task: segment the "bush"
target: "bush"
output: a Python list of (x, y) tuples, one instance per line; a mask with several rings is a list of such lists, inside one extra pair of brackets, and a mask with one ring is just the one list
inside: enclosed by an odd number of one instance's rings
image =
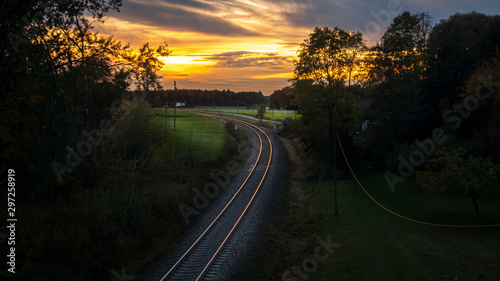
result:
[(135, 99), (132, 101), (123, 101), (119, 108), (119, 112), (114, 117), (116, 122), (116, 126), (112, 132), (111, 135), (113, 141), (112, 150), (115, 152), (123, 152), (128, 159), (140, 159), (146, 155), (152, 143), (160, 137), (159, 132), (153, 125), (153, 120), (150, 115), (149, 110), (151, 107), (147, 101), (139, 99)]
[(283, 128), (280, 133), (280, 135), (285, 136), (304, 136), (304, 127), (303, 122), (299, 119), (295, 119), (288, 117), (283, 120)]
[(264, 118), (266, 111), (266, 106), (263, 104), (261, 104), (257, 106), (258, 114), (257, 112), (256, 118), (260, 119), (264, 119)]

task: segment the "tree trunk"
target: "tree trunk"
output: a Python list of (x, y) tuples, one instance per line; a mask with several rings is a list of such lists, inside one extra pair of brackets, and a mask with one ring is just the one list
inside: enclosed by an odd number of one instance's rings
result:
[(476, 215), (476, 217), (481, 217), (480, 212), (479, 214), (479, 209), (477, 201), (478, 197), (479, 196), (475, 196), (473, 193), (470, 197), (471, 197), (474, 204)]
[(331, 107), (328, 113), (329, 124), (328, 125), (328, 140), (329, 158), (329, 163), (333, 163), (334, 159), (334, 123), (333, 110)]

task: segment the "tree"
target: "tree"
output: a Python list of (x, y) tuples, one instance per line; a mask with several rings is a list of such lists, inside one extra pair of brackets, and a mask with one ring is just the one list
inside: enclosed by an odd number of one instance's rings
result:
[(315, 84), (333, 87), (340, 82), (342, 84), (346, 82), (350, 83), (353, 69), (360, 64), (360, 54), (364, 47), (361, 32), (351, 33), (336, 27), (332, 30), (327, 27), (322, 28), (316, 27), (308, 39), (306, 39), (299, 50), (299, 61), (295, 61), (294, 81), (299, 80), (312, 80)]
[(273, 108), (288, 108), (290, 104), (291, 96), (291, 88), (288, 86), (279, 90), (275, 90), (270, 96), (270, 107)]
[(462, 104), (468, 112), (467, 113), (469, 118), (464, 118), (461, 122), (460, 127), (457, 131), (459, 136), (466, 136), (475, 141), (483, 143), (488, 149), (488, 154), (496, 163), (500, 158), (500, 63), (500, 50), (497, 50), (496, 56), (484, 62), (482, 66), (473, 71), (464, 88), (464, 93), (460, 96), (463, 100)]
[(129, 54), (124, 58), (127, 60), (134, 66), (132, 72), (134, 75), (136, 85), (138, 90), (147, 94), (152, 90), (154, 91), (163, 89), (160, 83), (161, 76), (157, 75), (157, 73), (164, 65), (163, 61), (158, 57), (168, 57), (171, 53), (166, 43), (155, 48), (151, 48), (147, 42), (140, 49), (138, 54)]
[(264, 117), (266, 112), (266, 106), (265, 104), (261, 104), (257, 106), (257, 112), (258, 110), (256, 117), (257, 118), (261, 120), (265, 118)]
[(395, 18), (382, 37), (382, 42), (371, 49), (371, 67), (369, 73), (372, 97), (367, 116), (375, 124), (370, 126), (368, 135), (371, 152), (382, 162), (387, 160), (385, 158), (395, 143), (403, 143), (409, 140), (425, 137), (425, 131), (426, 122), (422, 122), (422, 111), (426, 110), (421, 105), (421, 83), (424, 78), (423, 74), (426, 66), (426, 53), (429, 35), (431, 31), (431, 19), (429, 15), (422, 13), (413, 14), (405, 12)]
[[(102, 21), (105, 14), (119, 9), (122, 0), (57, 1), (51, 0), (43, 1), (3, 1), (0, 8), (3, 14), (0, 35), (5, 39), (0, 42), (2, 51), (0, 55), (0, 73), (2, 77), (0, 84), (0, 91), (2, 102), (0, 106), (2, 149), (0, 149), (1, 166), (17, 167), (32, 176), (23, 179), (24, 189), (19, 192), (21, 196), (38, 193), (50, 196), (52, 189), (45, 189), (55, 183), (50, 163), (56, 159), (64, 158), (68, 152), (64, 149), (69, 145), (76, 144), (86, 123), (83, 118), (88, 98), (83, 98), (81, 104), (78, 86), (74, 81), (88, 81), (83, 76), (92, 72), (102, 76), (103, 60), (88, 57), (90, 50), (87, 43), (96, 38), (89, 35), (92, 20)], [(82, 79), (66, 80), (70, 73), (77, 75)], [(101, 53), (97, 49), (94, 54)], [(85, 170), (83, 164), (80, 171)], [(87, 173), (88, 179), (93, 177)], [(102, 44), (97, 42), (94, 46)]]
[(476, 216), (480, 218), (480, 214), (477, 199), (486, 194), (492, 189), (491, 184), (495, 182), (497, 178), (497, 168), (489, 159), (469, 156), (466, 151), (462, 149), (458, 149), (451, 151), (444, 149), (440, 149), (427, 163), (424, 171), (420, 171), (416, 173), (417, 179), (423, 188), (430, 193), (444, 193), (446, 192), (471, 198), (474, 204)]
[[(131, 83), (136, 82), (139, 89), (159, 89), (159, 76), (155, 73), (164, 65), (158, 57), (170, 54), (165, 45), (152, 49), (147, 44), (135, 55), (128, 45), (123, 45), (112, 37), (105, 37), (92, 32), (92, 21), (102, 22), (107, 13), (120, 10), (121, 0), (86, 0), (64, 1), (44, 0), (46, 1), (2, 2), (1, 9), (5, 16), (0, 27), (0, 35), (8, 39), (0, 42), (3, 50), (0, 54), (0, 72), (3, 78), (0, 82), (1, 97), (4, 102), (0, 104), (0, 116), (4, 121), (0, 126), (0, 136), (2, 140), (2, 146), (0, 150), (1, 166), (10, 165), (24, 168), (32, 177), (24, 178), (26, 188), (21, 192), (51, 194), (39, 183), (44, 182), (50, 189), (57, 184), (51, 166), (54, 162), (64, 162), (68, 153), (66, 147), (76, 145), (85, 133), (100, 127), (100, 121), (112, 116), (111, 108), (114, 101), (119, 101), (128, 91)], [(92, 170), (92, 163), (86, 163), (70, 176), (76, 181), (96, 178), (85, 171), (84, 166)], [(78, 184), (65, 181), (69, 186), (77, 188)]]
[(433, 127), (439, 126), (442, 121), (440, 105), (444, 103), (453, 105), (459, 102), (464, 87), (472, 72), (483, 64), (483, 62), (495, 55), (495, 49), (498, 45), (498, 36), (494, 35), (500, 33), (500, 15), (490, 16), (475, 12), (463, 14), (458, 13), (445, 20), (441, 20), (433, 29), (428, 40), (428, 65), (424, 75), (426, 79), (423, 82), (423, 101), (430, 109), (427, 123)]
[(318, 148), (326, 145), (327, 153), (323, 153), (329, 161), (333, 161), (333, 150), (335, 131), (339, 131), (344, 136), (352, 135), (359, 122), (359, 97), (352, 94), (352, 87), (349, 87), (352, 80), (356, 81), (353, 77), (354, 70), (361, 65), (361, 51), (365, 48), (361, 33), (350, 33), (337, 27), (333, 29), (316, 27), (311, 35), (302, 43), (298, 53), (299, 60), (295, 62), (294, 78), (292, 79), (294, 98), (293, 102), (297, 105), (306, 129), (308, 139)]
[(154, 120), (148, 111), (150, 108), (150, 104), (146, 101), (142, 99), (135, 99), (131, 101), (123, 101), (114, 117), (117, 125), (111, 133), (112, 142), (112, 150), (119, 153), (123, 153), (128, 159), (132, 159), (138, 162), (146, 163), (150, 155), (148, 155), (150, 146), (161, 137), (157, 129), (154, 125)]
[(422, 74), (426, 66), (425, 59), (429, 36), (432, 29), (431, 24), (431, 18), (428, 14), (422, 13), (412, 14), (409, 12), (405, 12), (395, 18), (393, 22), (381, 38), (381, 44), (374, 47), (373, 49), (376, 55), (373, 63), (373, 67), (370, 72), (370, 77), (376, 82), (389, 82), (395, 80), (407, 79), (412, 79), (414, 85), (417, 80), (423, 78)]

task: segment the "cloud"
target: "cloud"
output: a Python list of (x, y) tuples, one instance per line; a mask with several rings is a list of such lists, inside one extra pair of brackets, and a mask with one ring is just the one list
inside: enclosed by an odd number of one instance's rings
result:
[[(194, 8), (202, 10), (210, 11), (214, 11), (217, 9), (212, 5), (208, 4), (202, 1), (194, 0), (168, 0), (168, 3), (171, 4), (189, 8)], [(150, 3), (154, 1), (149, 1)]]
[[(316, 26), (338, 27), (350, 31), (361, 31), (370, 46), (379, 40), (394, 17), (387, 18), (388, 7), (396, 5), (401, 11), (420, 12), (429, 12), (435, 19), (435, 23), (457, 12), (465, 13), (474, 10), (487, 14), (500, 10), (500, 1), (493, 0), (334, 0), (126, 0), (121, 9), (121, 13), (112, 13), (106, 25), (99, 25), (98, 30), (110, 35), (114, 33), (119, 40), (127, 39), (136, 48), (149, 41), (152, 45), (167, 42), (175, 54), (166, 61), (164, 81), (170, 86), (174, 79), (194, 88), (228, 88), (242, 90), (262, 90), (269, 93), (288, 84), (285, 76), (294, 70), (292, 60), (296, 55), (296, 51)], [(186, 57), (184, 61), (174, 60), (180, 57)]]
[(405, 9), (414, 12), (429, 12), (431, 16), (435, 18), (437, 24), (442, 19), (448, 19), (452, 15), (456, 13), (466, 13), (475, 11), (489, 15), (497, 14), (500, 9), (500, 1), (484, 0), (447, 0), (443, 1), (423, 0), (418, 1), (413, 1), (405, 3)]
[(215, 8), (208, 4), (192, 0), (190, 1), (174, 1), (170, 2), (156, 1), (152, 2), (132, 1), (127, 2), (121, 9), (120, 13), (114, 15), (116, 18), (127, 21), (169, 30), (186, 31), (228, 36), (252, 36), (257, 34), (217, 16), (201, 12), (204, 10), (213, 12)]
[[(441, 1), (423, 0), (415, 1), (405, 0), (270, 0), (129, 0), (123, 6), (120, 13), (115, 17), (125, 20), (157, 27), (172, 31), (185, 31), (226, 36), (259, 36), (273, 37), (281, 35), (290, 35), (292, 28), (304, 28), (312, 30), (316, 26), (337, 27), (352, 31), (359, 30), (364, 33), (371, 33), (367, 29), (371, 22), (379, 23), (376, 13), (384, 19), (384, 23), (379, 25), (382, 33), (387, 26), (386, 22), (392, 22), (393, 16), (386, 21), (384, 13), (389, 10), (391, 6), (397, 6), (399, 11), (408, 10), (412, 12), (430, 12), (437, 20), (448, 17), (455, 12), (465, 12), (473, 10), (489, 13), (500, 8), (500, 2), (488, 0), (445, 0)], [(368, 40), (379, 40), (379, 34)]]
[(421, 0), (417, 1), (409, 0), (340, 0), (333, 1), (329, 0), (272, 0), (273, 3), (289, 7), (283, 13), (289, 25), (305, 27), (326, 26), (332, 27), (337, 26), (344, 29), (350, 30), (356, 27), (364, 29), (367, 23), (371, 21), (376, 21), (374, 14), (382, 14), (386, 11), (391, 12), (396, 6), (398, 10), (405, 11), (409, 11), (413, 13), (422, 12), (428, 12), (437, 19), (444, 19), (457, 12), (466, 13), (475, 10), (487, 14), (491, 14), (500, 9), (500, 2), (491, 0), (443, 0), (439, 1), (431, 0)]
[(293, 3), (288, 10), (283, 12), (289, 24), (295, 26), (307, 27), (324, 26), (332, 27), (337, 26), (344, 29), (351, 29), (358, 25), (364, 25), (364, 21), (370, 21), (370, 10), (378, 10), (386, 8), (388, 0), (375, 0), (371, 1), (357, 0), (341, 0), (337, 1), (323, 0), (310, 1), (308, 0), (294, 0), (292, 1), (280, 0), (277, 2), (289, 3)]
[(217, 63), (211, 67), (222, 68), (240, 68), (257, 67), (266, 68), (274, 70), (282, 69), (285, 64), (292, 63), (292, 59), (289, 57), (281, 56), (274, 52), (262, 53), (264, 52), (255, 52), (240, 51), (236, 52), (228, 52), (214, 55), (207, 58)]

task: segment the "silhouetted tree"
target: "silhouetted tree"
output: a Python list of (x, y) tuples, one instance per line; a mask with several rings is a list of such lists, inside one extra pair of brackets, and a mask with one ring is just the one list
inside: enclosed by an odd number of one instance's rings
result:
[(429, 35), (432, 29), (430, 15), (422, 13), (413, 14), (405, 12), (395, 18), (382, 37), (380, 44), (372, 48), (371, 67), (369, 73), (372, 97), (367, 116), (374, 123), (369, 129), (369, 135), (370, 150), (381, 160), (392, 147), (394, 143), (399, 143), (427, 136), (427, 126), (422, 117), (422, 112), (427, 109), (421, 107), (421, 83), (424, 78), (423, 73), (427, 65), (426, 54)]
[[(495, 55), (495, 50), (498, 46), (498, 36), (492, 34), (500, 34), (500, 15), (490, 16), (475, 12), (463, 14), (458, 13), (445, 20), (441, 20), (433, 29), (430, 35), (428, 43), (428, 64), (423, 83), (423, 103), (429, 108), (426, 122), (433, 127), (439, 126), (442, 122), (442, 104), (454, 105), (461, 100), (460, 95), (473, 70), (481, 66), (483, 62)], [(462, 132), (462, 137), (466, 137), (466, 132)]]
[(270, 107), (275, 108), (288, 108), (290, 105), (290, 101), (292, 97), (292, 93), (291, 88), (288, 86), (279, 90), (275, 90), (270, 96)]
[(361, 64), (361, 51), (364, 47), (361, 33), (350, 33), (337, 27), (333, 29), (326, 28), (315, 28), (313, 33), (302, 43), (298, 53), (299, 60), (295, 62), (294, 78), (292, 79), (293, 85), (294, 103), (297, 104), (307, 131), (309, 140), (318, 148), (326, 145), (328, 153), (325, 154), (330, 162), (333, 158), (333, 147), (335, 135), (335, 131), (339, 131), (343, 137), (353, 134), (359, 122), (360, 113), (359, 102), (359, 96), (353, 95), (348, 84), (351, 78), (351, 71)]

